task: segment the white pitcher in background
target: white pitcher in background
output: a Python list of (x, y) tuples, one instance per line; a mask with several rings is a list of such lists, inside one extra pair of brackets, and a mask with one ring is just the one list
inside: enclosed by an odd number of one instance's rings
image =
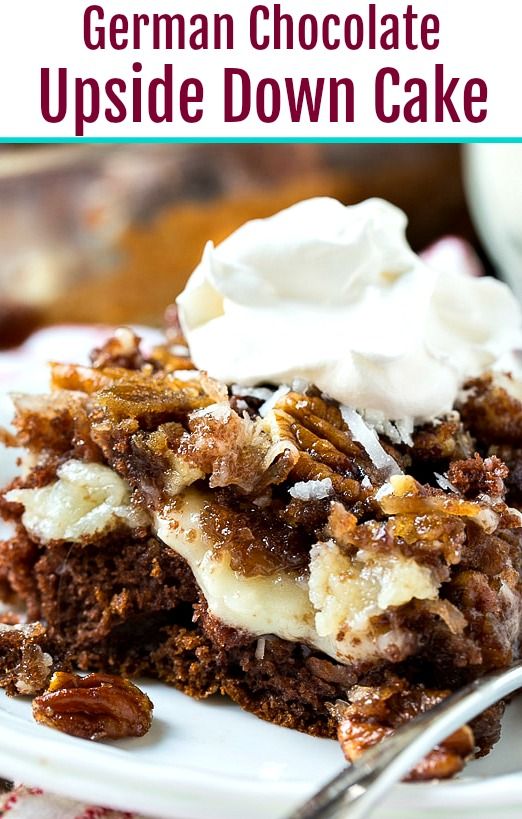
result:
[(499, 275), (508, 282), (519, 299), (522, 300), (522, 144), (512, 143), (466, 144), (464, 151), (464, 174), (469, 206), (475, 225)]

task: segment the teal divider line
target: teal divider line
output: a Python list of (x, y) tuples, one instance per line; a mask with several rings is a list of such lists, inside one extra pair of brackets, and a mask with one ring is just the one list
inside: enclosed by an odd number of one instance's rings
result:
[(51, 144), (74, 143), (99, 144), (136, 144), (159, 143), (182, 144), (292, 144), (306, 143), (315, 144), (319, 143), (342, 144), (409, 144), (428, 143), (477, 144), (522, 143), (522, 137), (385, 137), (381, 138), (369, 137), (265, 137), (211, 137), (189, 138), (147, 137), (6, 137), (0, 136), (0, 143), (28, 144), (47, 143)]

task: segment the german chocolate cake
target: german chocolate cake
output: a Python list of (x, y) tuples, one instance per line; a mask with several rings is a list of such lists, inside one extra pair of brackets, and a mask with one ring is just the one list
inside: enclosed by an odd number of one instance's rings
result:
[[(24, 448), (21, 473), (3, 493), (2, 511), (16, 531), (0, 548), (0, 576), (4, 600), (24, 605), (34, 650), (18, 657), (27, 674), (20, 693), (42, 690), (50, 668), (156, 677), (199, 699), (222, 693), (263, 719), (321, 736), (339, 736), (349, 760), (460, 685), (490, 670), (508, 666), (519, 653), (521, 611), (522, 381), (517, 380), (522, 333), (521, 311), (506, 286), (492, 279), (432, 268), (407, 246), (404, 214), (378, 199), (347, 208), (332, 199), (307, 200), (266, 220), (250, 222), (216, 247), (209, 245), (178, 301), (179, 325), (172, 321), (164, 345), (144, 351), (135, 332), (123, 328), (91, 355), (91, 366), (52, 363), (49, 395), (14, 395), (16, 434), (4, 432), (6, 444)], [(472, 753), (485, 753), (498, 738), (501, 707), (497, 705), (432, 753), (411, 775), (418, 778), (452, 776)], [(16, 624), (0, 641), (3, 654), (24, 642)]]

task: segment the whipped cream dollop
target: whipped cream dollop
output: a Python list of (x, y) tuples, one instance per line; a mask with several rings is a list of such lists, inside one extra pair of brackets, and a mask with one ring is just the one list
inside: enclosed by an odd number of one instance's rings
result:
[(314, 198), (297, 204), (269, 218), (248, 222), (217, 246), (207, 243), (201, 260), (178, 299), (180, 319), (195, 365), (221, 381), (246, 385), (290, 383), (295, 377), (306, 379), (342, 403), (360, 410), (381, 413), (390, 420), (413, 419), (417, 424), (450, 411), (464, 381), (489, 369), (513, 369), (512, 351), (522, 347), (522, 313), (508, 286), (489, 277), (476, 278), (455, 270), (434, 270), (412, 251), (405, 237), (407, 218), (401, 210), (377, 198), (348, 207), (330, 198)]

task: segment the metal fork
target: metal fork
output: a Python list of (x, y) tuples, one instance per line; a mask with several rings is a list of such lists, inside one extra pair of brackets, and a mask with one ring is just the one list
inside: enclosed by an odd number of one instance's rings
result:
[(420, 760), (438, 744), (467, 722), (498, 701), (522, 687), (522, 662), (518, 662), (506, 670), (490, 673), (459, 690), (428, 711), (420, 715), (381, 743), (365, 752), (354, 764), (343, 770), (291, 815), (287, 819), (332, 819), (337, 816), (346, 819), (360, 819), (367, 816), (393, 784), (404, 777)]

